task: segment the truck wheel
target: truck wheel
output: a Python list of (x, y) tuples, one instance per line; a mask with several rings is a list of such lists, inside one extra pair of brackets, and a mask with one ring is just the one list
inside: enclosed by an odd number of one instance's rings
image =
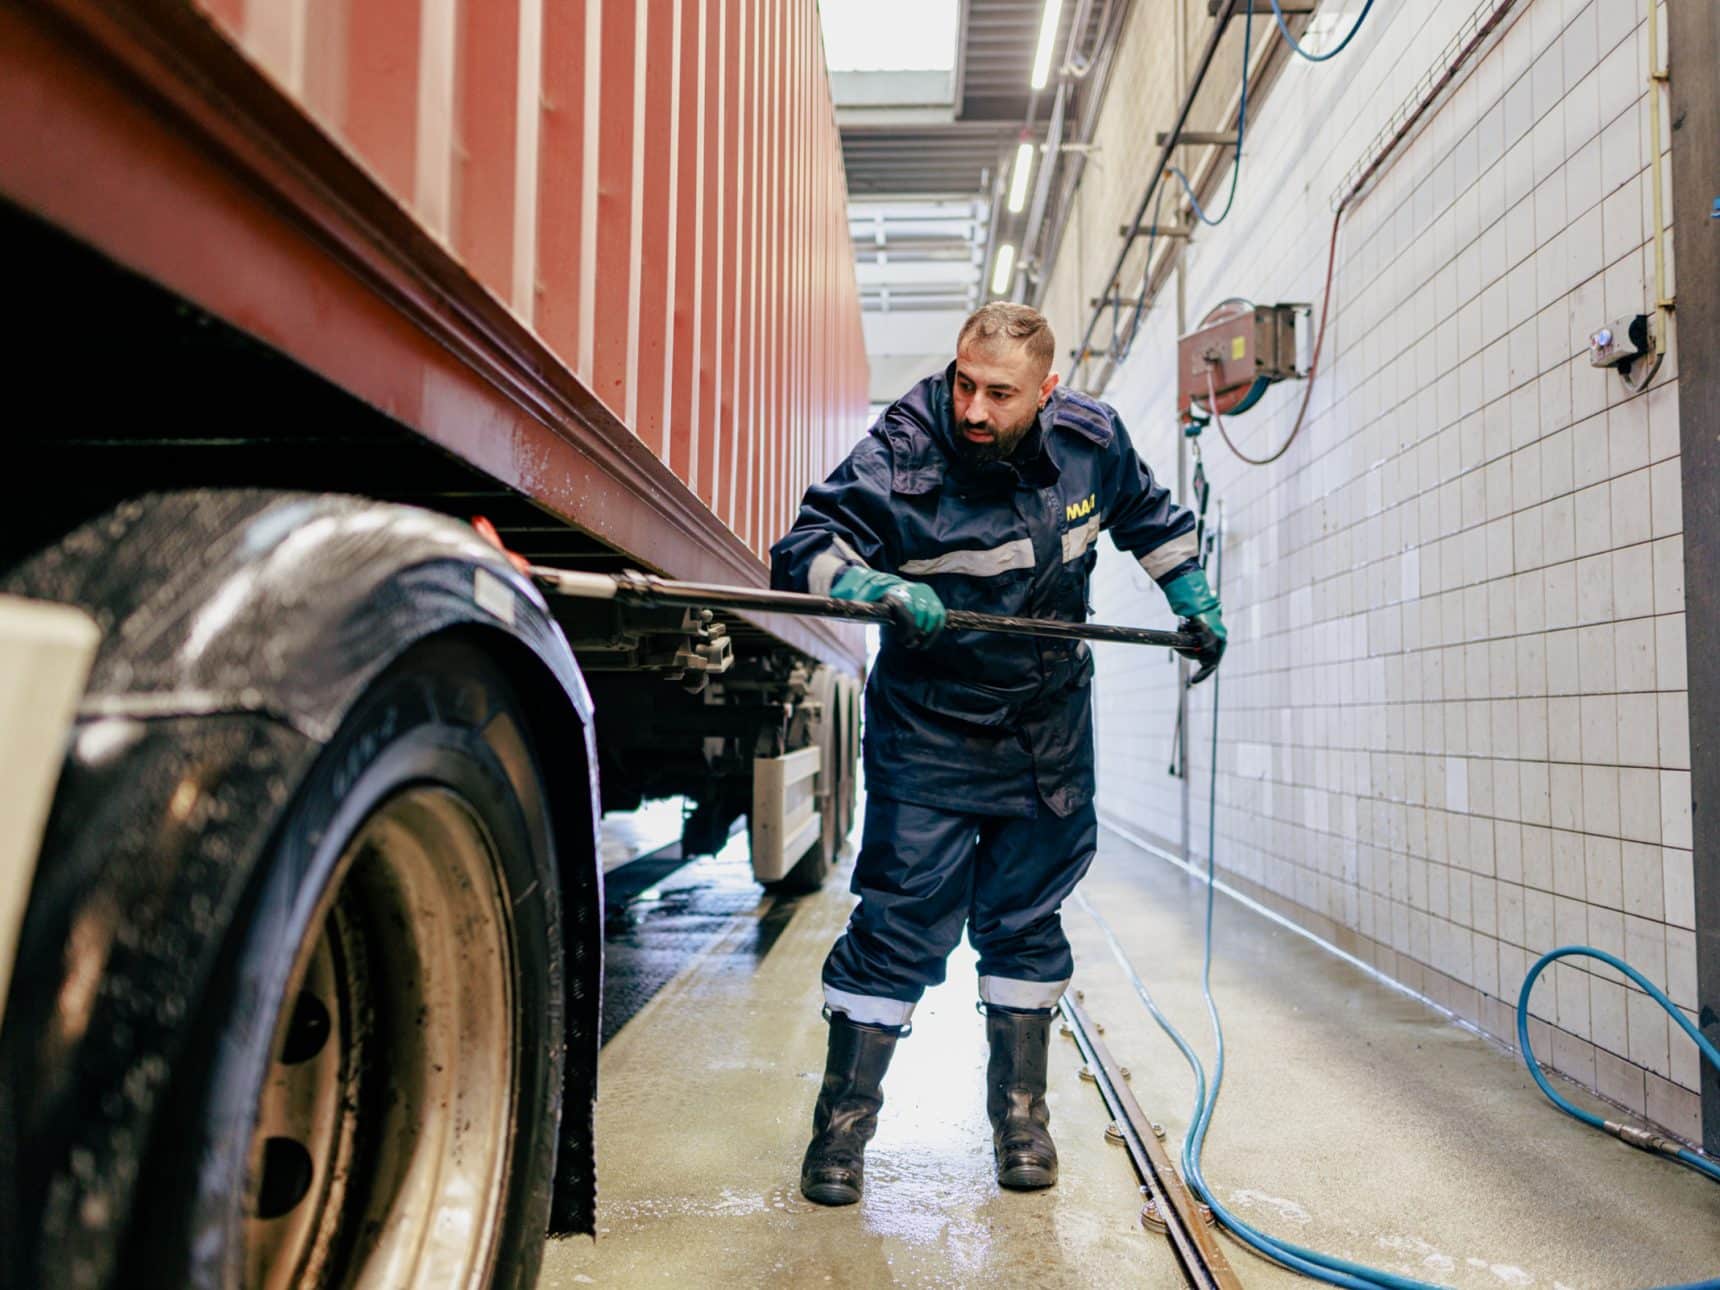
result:
[(812, 742), (822, 750), (816, 790), (821, 817), (820, 835), (795, 865), (778, 883), (770, 884), (776, 890), (793, 893), (805, 893), (820, 889), (838, 860), (853, 819), (853, 762), (856, 750), (851, 731), (852, 681), (826, 664), (818, 666), (810, 683), (810, 693), (822, 706), (822, 716), (812, 730)]
[[(144, 1231), (171, 1233), (165, 1268), (184, 1267), (177, 1284), (244, 1287), (529, 1285), (535, 1278), (547, 1229), (563, 1063), (560, 900), (551, 823), (519, 699), (503, 673), (476, 647), (449, 638), (417, 647), (378, 680), (328, 744), (283, 819), (229, 947), (230, 960), (198, 1021), (199, 1049), (152, 1145)], [(162, 1205), (160, 1222), (151, 1223), (148, 1204)]]

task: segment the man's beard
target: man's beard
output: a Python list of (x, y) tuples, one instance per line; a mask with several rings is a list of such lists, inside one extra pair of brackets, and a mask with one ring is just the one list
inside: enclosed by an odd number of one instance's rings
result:
[(1037, 419), (1036, 413), (1018, 426), (997, 433), (990, 442), (976, 442), (966, 437), (965, 426), (958, 425), (957, 442), (965, 460), (974, 465), (984, 465), (1008, 459), (1025, 439)]

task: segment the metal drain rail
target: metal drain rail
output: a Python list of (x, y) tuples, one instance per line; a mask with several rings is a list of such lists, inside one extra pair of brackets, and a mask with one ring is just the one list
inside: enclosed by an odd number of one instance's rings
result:
[(1165, 1232), (1189, 1285), (1197, 1290), (1240, 1290), (1240, 1283), (1217, 1239), (1210, 1212), (1185, 1185), (1160, 1139), (1160, 1131), (1141, 1109), (1127, 1082), (1127, 1072), (1120, 1066), (1099, 1037), (1102, 1028), (1091, 1020), (1082, 1005), (1082, 991), (1066, 992), (1060, 1002), (1067, 1032), (1076, 1041), (1085, 1063), (1082, 1075), (1094, 1081), (1114, 1119), (1107, 1136), (1120, 1140), (1127, 1150), (1148, 1201), (1142, 1211), (1142, 1225)]

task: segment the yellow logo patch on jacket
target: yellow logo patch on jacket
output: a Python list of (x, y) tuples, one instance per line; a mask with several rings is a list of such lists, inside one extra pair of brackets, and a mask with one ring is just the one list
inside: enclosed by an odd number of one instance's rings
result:
[(1090, 494), (1085, 500), (1066, 505), (1066, 521), (1071, 522), (1083, 519), (1092, 513), (1096, 506), (1096, 494)]

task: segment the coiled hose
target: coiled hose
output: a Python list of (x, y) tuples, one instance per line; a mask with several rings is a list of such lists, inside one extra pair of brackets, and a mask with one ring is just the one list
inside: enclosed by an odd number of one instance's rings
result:
[[(1222, 1087), (1226, 1057), (1224, 1033), (1211, 986), (1213, 912), (1216, 892), (1216, 791), (1220, 673), (1212, 676), (1211, 778), (1208, 807), (1207, 882), (1201, 988), (1215, 1042), (1215, 1062), (1210, 1088), (1203, 1063), (1182, 1035), (1158, 1007), (1104, 918), (1084, 902), (1149, 1014), (1178, 1048), (1194, 1075), (1196, 1088), (1194, 1112), (1178, 1156), (1182, 1177), (1230, 1233), (1263, 1256), (1318, 1281), (1355, 1290), (1437, 1290), (1437, 1286), (1303, 1247), (1255, 1228), (1224, 1205), (1204, 1175), (1201, 1156)], [(1591, 956), (1626, 974), (1675, 1019), (1709, 1064), (1720, 1070), (1720, 1053), (1677, 1008), (1663, 992), (1632, 967), (1607, 952), (1587, 947), (1565, 946), (1543, 955), (1528, 972), (1519, 996), (1517, 1012), (1518, 1045), (1528, 1069), (1544, 1093), (1565, 1113), (1644, 1149), (1656, 1150), (1720, 1182), (1720, 1166), (1669, 1140), (1631, 1127), (1609, 1123), (1569, 1102), (1553, 1089), (1534, 1059), (1528, 1036), (1528, 1006), (1535, 979), (1554, 961), (1569, 956)], [(1217, 559), (1214, 587), (1221, 595), (1223, 564), (1223, 516), (1215, 527)], [(1718, 1278), (1662, 1288), (1666, 1290), (1717, 1290)]]
[(1720, 1052), (1674, 1004), (1667, 995), (1638, 971), (1610, 953), (1587, 946), (1563, 946), (1541, 956), (1526, 975), (1517, 1003), (1517, 1032), (1519, 1049), (1531, 1074), (1545, 1095), (1562, 1111), (1581, 1122), (1610, 1133), (1633, 1145), (1669, 1156), (1716, 1181), (1720, 1181), (1720, 1165), (1705, 1158), (1664, 1137), (1605, 1120), (1572, 1104), (1551, 1086), (1533, 1057), (1528, 1028), (1530, 994), (1537, 978), (1551, 964), (1561, 958), (1577, 956), (1596, 958), (1627, 976), (1662, 1007), (1696, 1045), (1705, 1061), (1720, 1070)]

